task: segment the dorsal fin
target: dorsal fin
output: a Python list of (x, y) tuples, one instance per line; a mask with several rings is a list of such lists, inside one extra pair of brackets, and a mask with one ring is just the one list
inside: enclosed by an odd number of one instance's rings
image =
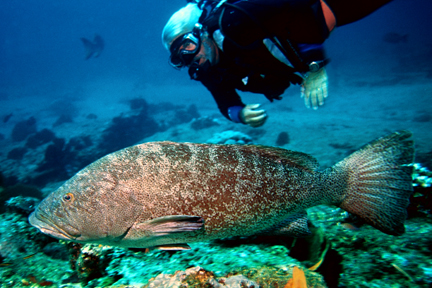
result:
[(315, 158), (308, 154), (300, 152), (288, 150), (281, 148), (273, 147), (269, 146), (255, 145), (248, 145), (244, 147), (254, 147), (260, 151), (261, 155), (274, 158), (278, 158), (288, 164), (302, 167), (309, 170), (315, 170), (319, 167), (319, 163)]
[(162, 145), (172, 146), (190, 144), (200, 146), (205, 146), (206, 148), (210, 146), (217, 146), (235, 150), (242, 151), (242, 153), (255, 153), (263, 157), (277, 161), (280, 161), (287, 165), (291, 165), (300, 168), (313, 171), (319, 167), (319, 163), (315, 158), (308, 154), (300, 152), (288, 150), (281, 148), (269, 146), (259, 145), (244, 145), (222, 144), (205, 144), (187, 143), (189, 142), (182, 143), (167, 141), (157, 141), (156, 143)]

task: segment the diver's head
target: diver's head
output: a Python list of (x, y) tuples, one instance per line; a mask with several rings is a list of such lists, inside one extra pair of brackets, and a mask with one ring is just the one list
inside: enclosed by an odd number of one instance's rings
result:
[(183, 67), (189, 66), (195, 59), (197, 55), (201, 52), (202, 48), (202, 39), (205, 38), (203, 34), (202, 25), (197, 23), (191, 32), (178, 36), (173, 42), (170, 47), (170, 54), (169, 63), (175, 68), (179, 69)]
[(219, 61), (219, 55), (217, 46), (206, 30), (198, 21), (201, 15), (202, 11), (196, 3), (189, 3), (172, 15), (162, 32), (162, 40), (165, 47), (170, 53), (169, 63), (176, 69), (193, 66), (195, 67), (208, 67), (215, 64)]
[[(185, 55), (186, 55), (187, 60), (191, 50), (195, 54), (199, 49), (200, 41), (198, 33), (192, 33), (201, 15), (202, 11), (196, 3), (188, 3), (187, 5), (173, 14), (165, 26), (162, 33), (162, 41), (165, 48), (173, 54), (173, 52), (177, 53), (181, 49), (184, 53), (184, 55), (173, 55), (176, 56), (180, 56), (180, 58)], [(181, 59), (174, 59), (172, 61), (170, 56), (170, 62), (174, 62), (176, 63), (171, 63), (174, 67), (178, 67), (181, 63), (178, 62), (183, 60)]]

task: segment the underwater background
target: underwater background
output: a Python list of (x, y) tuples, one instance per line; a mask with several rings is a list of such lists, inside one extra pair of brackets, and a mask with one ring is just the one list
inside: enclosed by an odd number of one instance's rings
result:
[[(331, 62), (328, 69), (330, 89), (325, 105), (316, 111), (305, 108), (298, 86), (289, 87), (281, 101), (270, 103), (261, 95), (241, 93), (244, 103), (262, 103), (270, 118), (262, 128), (252, 128), (227, 121), (219, 112), (209, 92), (197, 82), (190, 80), (186, 71), (176, 71), (168, 63), (168, 53), (162, 45), (161, 32), (169, 16), (187, 3), (181, 0), (157, 1), (51, 1), (0, 1), (0, 287), (304, 287), (299, 284), (287, 284), (292, 277), (302, 278), (296, 267), (304, 271), (308, 287), (431, 287), (432, 283), (432, 111), (432, 20), (432, 2), (428, 0), (396, 0), (361, 21), (336, 29), (324, 45)], [(39, 201), (88, 164), (109, 153), (137, 143), (165, 140), (184, 142), (268, 145), (306, 153), (318, 159), (322, 168), (327, 168), (374, 139), (402, 129), (413, 131), (416, 149), (413, 180), (414, 191), (408, 211), (405, 235), (391, 236), (351, 219), (339, 208), (324, 206), (313, 207), (307, 212), (316, 230), (312, 239), (295, 239), (280, 237), (250, 237), (191, 244), (192, 250), (174, 252), (117, 248), (97, 245), (80, 245), (50, 238), (28, 224), (27, 218)], [(81, 38), (92, 40), (99, 34), (105, 44), (100, 56), (87, 58)]]

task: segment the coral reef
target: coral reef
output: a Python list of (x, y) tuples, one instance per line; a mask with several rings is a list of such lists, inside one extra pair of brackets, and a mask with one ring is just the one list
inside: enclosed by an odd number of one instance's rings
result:
[(175, 114), (174, 121), (171, 125), (176, 125), (184, 123), (187, 123), (195, 119), (200, 117), (200, 115), (196, 106), (197, 105), (191, 104), (193, 105), (189, 105), (186, 109), (176, 109)]
[(8, 152), (7, 157), (7, 159), (12, 160), (22, 160), (28, 149), (25, 147), (17, 147)]
[(67, 246), (67, 245), (57, 242), (51, 242), (44, 246), (42, 252), (49, 257), (55, 259), (63, 260), (64, 261), (68, 261), (70, 256), (69, 250)]
[(6, 115), (3, 117), (3, 123), (7, 123), (13, 115), (13, 113), (10, 113)]
[(106, 250), (113, 249), (107, 246), (97, 245), (87, 245), (83, 246), (80, 244), (72, 242), (67, 245), (69, 249), (71, 255), (70, 262), (71, 268), (75, 271), (79, 281), (86, 284), (90, 281), (97, 278), (101, 278), (104, 274), (106, 263), (104, 265), (103, 257), (106, 253)]
[(276, 143), (277, 146), (283, 146), (289, 143), (290, 139), (289, 138), (289, 134), (286, 132), (280, 132), (277, 138)]
[(212, 138), (211, 138), (206, 141), (207, 143), (218, 144), (252, 144), (252, 139), (250, 136), (238, 131), (228, 130), (220, 133), (215, 133)]
[(69, 114), (61, 114), (53, 124), (53, 127), (57, 127), (65, 123), (72, 123), (73, 121), (73, 117)]
[(215, 279), (214, 274), (201, 268), (200, 266), (189, 268), (184, 271), (177, 271), (174, 275), (160, 274), (155, 278), (150, 280), (148, 284), (143, 287), (148, 288), (163, 288), (186, 287), (231, 288), (238, 287), (259, 288), (258, 284), (248, 279), (242, 275), (231, 276), (227, 278)]
[[(305, 272), (308, 287), (326, 287), (321, 276), (304, 268), (301, 263), (287, 255), (293, 255), (296, 249), (298, 255), (307, 254), (302, 246), (298, 246), (298, 238), (294, 247), (285, 239), (285, 245), (277, 244), (283, 237), (270, 237), (268, 242), (263, 236), (213, 242), (191, 243), (191, 250), (175, 252), (152, 250), (146, 253), (136, 249), (128, 250), (98, 245), (89, 245), (67, 244), (70, 252), (66, 252), (66, 246), (38, 232), (29, 226), (25, 217), (17, 214), (2, 214), (0, 219), (5, 225), (0, 228), (0, 258), (6, 266), (0, 268), (0, 283), (12, 283), (8, 287), (21, 287), (25, 281), (32, 283), (47, 281), (62, 287), (179, 287), (239, 287), (241, 282), (263, 288), (284, 287), (292, 277), (292, 271), (296, 265)], [(323, 232), (318, 234), (318, 238), (310, 242), (316, 251), (309, 262), (308, 267), (322, 255), (323, 235), (330, 241), (333, 250), (342, 255), (342, 270), (339, 284), (332, 283), (326, 277), (327, 272), (320, 270), (324, 266), (338, 274), (334, 262), (326, 263), (331, 250), (328, 251), (323, 262), (317, 271), (323, 276), (329, 287), (416, 287), (427, 287), (432, 281), (432, 267), (429, 263), (432, 239), (432, 220), (428, 222), (418, 218), (406, 221), (407, 233), (399, 237), (386, 235), (366, 225), (354, 230), (338, 224), (346, 218), (346, 213), (339, 209), (322, 205), (308, 210), (309, 218)], [(166, 283), (170, 279), (170, 285), (183, 283), (183, 286), (164, 286), (159, 283)], [(22, 259), (27, 256), (38, 251), (43, 251), (28, 259)], [(67, 263), (68, 254), (71, 260)]]
[(417, 162), (421, 165), (427, 167), (432, 167), (432, 149), (431, 151), (424, 153), (417, 153), (416, 156), (416, 162)]
[[(432, 282), (432, 266), (430, 261), (432, 253), (432, 189), (432, 174), (426, 167), (431, 160), (431, 152), (420, 155), (421, 164), (414, 164), (414, 193), (411, 200), (405, 234), (399, 237), (386, 235), (349, 217), (347, 213), (336, 207), (319, 206), (308, 211), (311, 221), (319, 231), (317, 238), (292, 240), (279, 236), (266, 239), (262, 236), (234, 239), (228, 239), (205, 243), (190, 243), (192, 249), (178, 252), (153, 250), (146, 253), (138, 249), (129, 250), (97, 245), (79, 245), (57, 240), (46, 236), (29, 226), (27, 216), (42, 194), (39, 190), (26, 194), (22, 185), (15, 187), (0, 188), (0, 204), (3, 213), (0, 217), (0, 287), (152, 287), (160, 287), (167, 282), (190, 287), (279, 287), (288, 288), (294, 267), (298, 267), (305, 272), (308, 287), (313, 287), (314, 276), (319, 281), (325, 280), (328, 287), (430, 287)], [(190, 107), (177, 106), (172, 103), (153, 105), (142, 99), (130, 104), (130, 111), (114, 114), (116, 120), (102, 127), (103, 113), (98, 120), (95, 114), (83, 114), (83, 125), (91, 126), (92, 131), (83, 137), (83, 131), (67, 135), (73, 125), (64, 125), (54, 132), (64, 138), (56, 138), (53, 131), (32, 129), (18, 142), (8, 138), (1, 141), (5, 146), (2, 156), (6, 158), (7, 152), (25, 145), (27, 152), (21, 160), (4, 160), (2, 169), (7, 175), (0, 182), (0, 186), (7, 186), (22, 180), (10, 173), (13, 162), (21, 171), (39, 168), (34, 174), (26, 172), (28, 183), (34, 183), (45, 187), (46, 191), (54, 189), (53, 181), (64, 180), (100, 156), (98, 133), (105, 128), (113, 133), (105, 140), (117, 142), (127, 133), (135, 133), (133, 141), (121, 143), (117, 146), (120, 150), (134, 141), (143, 141), (147, 135), (167, 129), (173, 134), (194, 133), (204, 137), (215, 130), (226, 131), (215, 135), (209, 142), (220, 143), (251, 144), (267, 133), (266, 144), (276, 143), (276, 131), (227, 124), (222, 120), (219, 127), (201, 131), (217, 123), (210, 117), (190, 117), (197, 111)], [(321, 149), (335, 148), (348, 151), (355, 148), (343, 139), (338, 143), (336, 137)], [(169, 134), (155, 134), (150, 140), (170, 139)], [(428, 121), (427, 115), (420, 115), (416, 120), (419, 125)], [(18, 116), (14, 116), (7, 124), (12, 126)], [(175, 127), (182, 121), (191, 123), (186, 125)], [(153, 124), (147, 132), (146, 122)], [(178, 137), (178, 141), (192, 138)], [(317, 269), (312, 273), (307, 268)], [(419, 152), (429, 151), (427, 147)], [(337, 275), (341, 279), (331, 279)]]
[(134, 98), (130, 100), (129, 101), (130, 109), (133, 110), (140, 110), (144, 109), (148, 110), (149, 105), (147, 101), (143, 98), (139, 97), (135, 98)]
[(32, 212), (40, 201), (40, 199), (34, 197), (30, 197), (16, 196), (18, 197), (13, 197), (6, 201), (5, 205), (6, 207), (6, 211), (9, 213), (14, 213), (21, 214), (27, 216)]
[(78, 171), (98, 158), (100, 156), (92, 152), (93, 142), (89, 136), (83, 136), (79, 137), (73, 137), (66, 143), (65, 139), (61, 138), (55, 138), (50, 145), (47, 146), (44, 154), (44, 158), (35, 171), (40, 173), (27, 180), (31, 183), (40, 186), (48, 184), (46, 183), (64, 180), (74, 175)]
[(413, 184), (414, 192), (410, 198), (410, 204), (408, 208), (408, 216), (412, 218), (417, 217), (425, 217), (432, 218), (432, 173), (427, 167), (423, 167), (420, 163), (416, 163), (412, 165), (414, 170), (412, 177), (413, 177)]
[(35, 117), (30, 117), (29, 119), (19, 122), (15, 125), (12, 131), (11, 136), (12, 140), (16, 142), (19, 142), (25, 140), (30, 135), (37, 132), (36, 121)]
[(158, 124), (148, 113), (147, 109), (143, 108), (138, 115), (126, 116), (119, 116), (114, 118), (109, 126), (103, 132), (98, 146), (101, 156), (115, 151), (132, 145), (144, 138), (152, 135), (161, 129)]
[(130, 100), (131, 113), (136, 113), (128, 116), (121, 115), (113, 119), (111, 124), (103, 132), (100, 140), (98, 146), (100, 156), (110, 153), (135, 144), (144, 138), (148, 137), (160, 131), (164, 131), (174, 126), (192, 121), (192, 119), (200, 117), (196, 105), (191, 105), (186, 108), (168, 103), (163, 103), (156, 105), (152, 104), (148, 104), (146, 100), (141, 97)]
[(98, 117), (96, 114), (92, 113), (88, 114), (86, 117), (86, 119), (93, 120), (97, 119)]
[(41, 248), (40, 244), (45, 245), (48, 241), (52, 241), (49, 237), (36, 233), (36, 229), (28, 224), (26, 215), (11, 213), (0, 214), (0, 221), (4, 224), (0, 226), (0, 258), (5, 262), (14, 262), (19, 261), (23, 258), (35, 253)]
[(215, 118), (211, 118), (211, 117), (206, 116), (204, 117), (194, 118), (190, 124), (191, 128), (196, 131), (204, 129), (215, 126), (219, 126), (220, 124), (219, 120)]
[(12, 213), (6, 213), (0, 215), (0, 244), (0, 287), (13, 287), (19, 288), (28, 286), (37, 287), (49, 286), (55, 283), (61, 283), (62, 279), (69, 278), (71, 273), (66, 261), (52, 259), (41, 253), (37, 253), (45, 246), (55, 240), (40, 233), (33, 227), (28, 224), (27, 217), (23, 215)]
[(432, 114), (431, 116), (430, 111), (418, 111), (418, 113), (413, 119), (414, 122), (419, 122), (421, 123), (428, 122), (432, 121)]
[(39, 199), (43, 198), (41, 191), (37, 188), (33, 186), (26, 185), (20, 184), (4, 188), (3, 189), (0, 193), (0, 213), (4, 212), (5, 210), (5, 202), (11, 198), (19, 196), (27, 197), (31, 197)]
[(27, 138), (27, 141), (25, 146), (29, 148), (34, 149), (42, 145), (50, 142), (54, 140), (55, 139), (55, 135), (53, 131), (46, 129), (44, 129), (32, 135)]
[(286, 286), (292, 278), (297, 276), (303, 283), (307, 282), (309, 288), (327, 287), (322, 278), (319, 274), (309, 271), (301, 269), (294, 265), (289, 266), (275, 267), (264, 266), (259, 268), (247, 269), (243, 269), (230, 273), (224, 277), (217, 277), (212, 273), (198, 266), (186, 269), (185, 271), (178, 271), (173, 275), (165, 274), (161, 274), (150, 280), (148, 284), (143, 287), (148, 288), (154, 288), (158, 287), (163, 288), (187, 287), (226, 288), (231, 288), (244, 287), (251, 288), (270, 287), (274, 288), (293, 287), (301, 287), (299, 286)]
[[(360, 226), (354, 229), (350, 226), (341, 225), (347, 215), (342, 209), (322, 205), (308, 209), (308, 216), (314, 224), (318, 224), (323, 228), (327, 237), (331, 243), (333, 249), (343, 256), (341, 277), (338, 286), (343, 288), (358, 287), (393, 287), (428, 287), (432, 282), (432, 278), (427, 276), (427, 269), (432, 268), (429, 260), (432, 250), (432, 220), (425, 218), (417, 218), (406, 221), (405, 225), (407, 232), (399, 237), (387, 235), (367, 225)], [(397, 269), (394, 264), (413, 278), (408, 278)]]
[[(75, 137), (63, 132), (71, 128), (67, 126), (55, 132), (49, 129), (36, 130), (36, 119), (32, 117), (25, 121), (17, 123), (13, 131), (11, 141), (7, 140), (8, 150), (4, 158), (7, 169), (4, 168), (8, 185), (19, 183), (25, 183), (42, 187), (51, 182), (63, 181), (71, 177), (78, 171), (97, 159), (107, 154), (137, 143), (145, 138), (178, 125), (200, 117), (196, 105), (184, 106), (174, 105), (170, 103), (149, 104), (143, 97), (130, 100), (130, 111), (113, 118), (100, 134), (101, 128), (91, 127), (97, 130), (88, 135), (79, 134)], [(51, 108), (54, 115), (64, 115), (68, 117), (76, 114), (73, 106), (70, 114), (65, 109), (57, 111), (53, 108), (64, 102), (60, 101)], [(15, 142), (27, 140), (24, 147), (20, 147)], [(88, 114), (89, 118), (96, 119), (96, 115)], [(58, 132), (62, 137), (55, 137)]]

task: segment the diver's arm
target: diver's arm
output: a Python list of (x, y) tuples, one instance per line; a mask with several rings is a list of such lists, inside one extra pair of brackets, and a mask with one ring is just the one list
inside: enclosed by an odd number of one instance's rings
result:
[(245, 105), (242, 101), (240, 97), (234, 88), (228, 89), (221, 83), (217, 85), (210, 85), (207, 82), (206, 88), (210, 91), (214, 98), (217, 104), (220, 111), (227, 119), (236, 123), (241, 123), (246, 124), (252, 127), (257, 127), (261, 126), (266, 122), (267, 116), (266, 111), (262, 109), (258, 109), (260, 106), (260, 104), (253, 104)]
[(221, 113), (229, 120), (235, 122), (240, 122), (240, 117), (239, 119), (238, 113), (242, 108), (246, 106), (242, 101), (235, 88), (228, 84), (223, 81), (216, 83), (213, 78), (207, 77), (202, 77), (199, 81), (207, 88), (212, 95)]

